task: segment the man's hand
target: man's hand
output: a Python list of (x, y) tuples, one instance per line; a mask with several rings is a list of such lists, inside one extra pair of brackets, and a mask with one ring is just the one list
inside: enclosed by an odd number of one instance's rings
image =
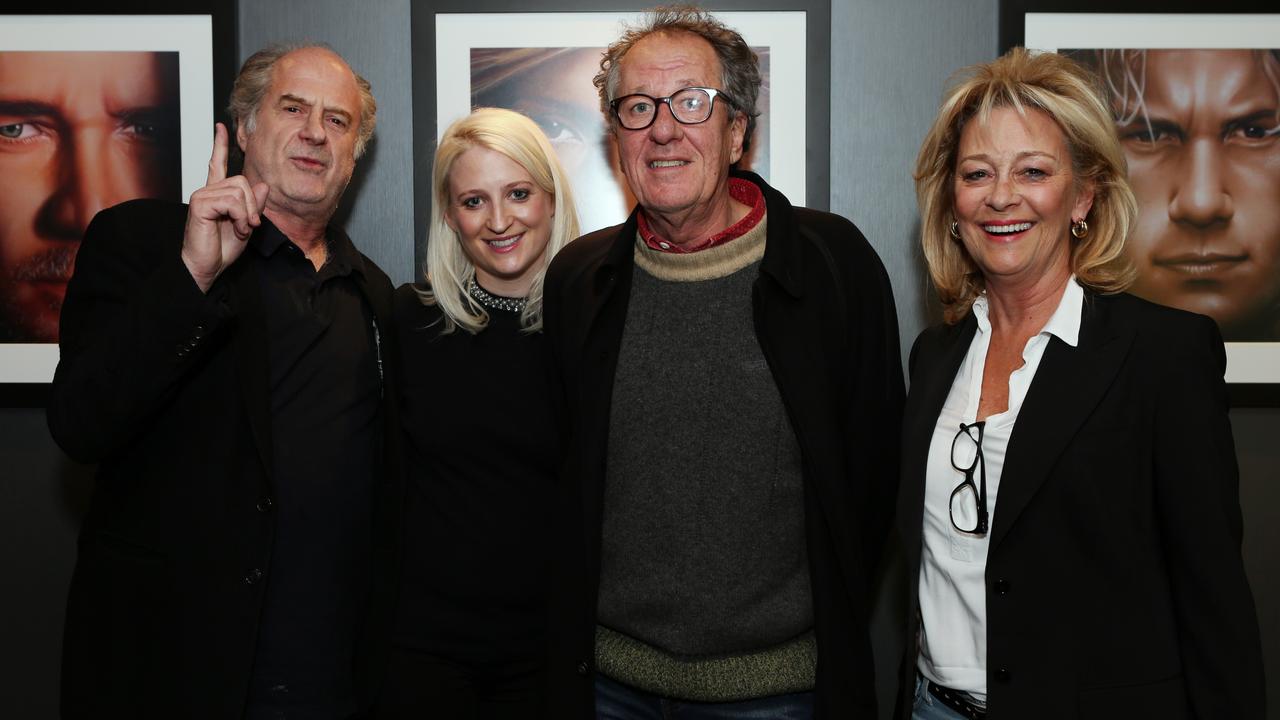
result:
[(206, 185), (193, 193), (190, 200), (181, 255), (184, 263), (202, 292), (207, 292), (219, 274), (235, 261), (244, 250), (247, 238), (261, 222), (261, 214), (270, 190), (264, 182), (251, 186), (243, 176), (226, 177), (229, 144), (228, 130), (222, 123), (216, 123), (213, 151), (209, 164)]

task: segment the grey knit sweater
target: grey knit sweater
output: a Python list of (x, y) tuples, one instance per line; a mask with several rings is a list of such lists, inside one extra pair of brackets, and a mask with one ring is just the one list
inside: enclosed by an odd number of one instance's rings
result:
[(659, 253), (637, 240), (635, 272), (615, 379), (611, 411), (604, 503), (597, 664), (602, 673), (646, 690), (687, 700), (729, 701), (807, 689), (813, 687), (813, 613), (805, 544), (803, 482), (798, 445), (753, 328), (751, 290), (764, 249), (766, 219), (748, 233), (721, 246), (686, 255)]

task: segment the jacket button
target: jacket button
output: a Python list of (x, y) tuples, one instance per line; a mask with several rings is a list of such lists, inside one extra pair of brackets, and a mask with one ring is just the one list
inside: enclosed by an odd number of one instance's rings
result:
[(175, 347), (177, 358), (183, 358), (187, 355), (188, 351), (185, 345), (179, 344)]
[(1004, 579), (999, 579), (994, 583), (994, 588), (997, 593), (1002, 596), (1007, 595), (1010, 590), (1010, 583)]
[(273, 506), (273, 500), (269, 497), (262, 497), (256, 504), (256, 509), (260, 512), (269, 512)]
[(202, 338), (205, 332), (205, 326), (201, 325), (197, 325), (194, 329), (192, 336), (196, 339)]
[(585, 676), (589, 670), (589, 666), (587, 662), (583, 661), (578, 664), (576, 669), (578, 674)]
[(1011, 675), (1008, 669), (1002, 667), (994, 671), (993, 676), (996, 681), (1002, 683), (1008, 683), (1011, 679)]
[(263, 577), (263, 573), (259, 568), (255, 568), (250, 570), (243, 579), (246, 585), (254, 585)]

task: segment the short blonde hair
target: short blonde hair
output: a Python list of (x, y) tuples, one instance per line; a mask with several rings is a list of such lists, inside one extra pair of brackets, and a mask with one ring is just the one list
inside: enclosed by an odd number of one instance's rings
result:
[(914, 175), (922, 226), (921, 240), (930, 275), (944, 307), (944, 319), (949, 323), (959, 322), (985, 288), (985, 279), (962, 245), (949, 234), (954, 215), (954, 179), (959, 141), (965, 124), (973, 118), (985, 123), (993, 109), (1010, 107), (1025, 115), (1028, 107), (1045, 113), (1061, 128), (1072, 159), (1072, 172), (1078, 189), (1092, 182), (1095, 200), (1086, 219), (1090, 228), (1086, 237), (1071, 244), (1070, 266), (1080, 284), (1099, 293), (1117, 293), (1131, 285), (1136, 271), (1124, 254), (1124, 242), (1137, 216), (1137, 202), (1127, 180), (1127, 164), (1108, 107), (1089, 72), (1065, 56), (1014, 48), (997, 60), (963, 69), (946, 94), (937, 116), (920, 149)]
[[(272, 80), (276, 64), (287, 55), (298, 50), (316, 48), (332, 53), (344, 62), (351, 71), (359, 92), (361, 106), (359, 127), (353, 155), (357, 160), (362, 156), (375, 130), (377, 106), (371, 91), (371, 84), (352, 69), (340, 55), (324, 43), (301, 43), (297, 44), (274, 44), (256, 52), (245, 61), (235, 79), (228, 106), (228, 112), (237, 125), (242, 125), (248, 133), (252, 133), (256, 125), (256, 116)], [(231, 133), (234, 138), (236, 128), (232, 128)]]
[(529, 332), (540, 330), (542, 325), (542, 290), (546, 268), (555, 254), (568, 242), (577, 237), (579, 229), (575, 205), (567, 178), (549, 142), (537, 124), (520, 113), (500, 108), (480, 108), (451, 124), (440, 141), (435, 154), (432, 182), (433, 196), (425, 269), (428, 289), (420, 294), (425, 304), (438, 304), (445, 315), (445, 333), (459, 326), (475, 334), (487, 326), (488, 314), (467, 292), (467, 285), (475, 277), (475, 268), (463, 250), (459, 237), (445, 220), (450, 201), (449, 174), (454, 162), (469, 149), (480, 147), (498, 152), (522, 166), (541, 190), (553, 196), (555, 212), (543, 266), (535, 277), (521, 319), (522, 326)]

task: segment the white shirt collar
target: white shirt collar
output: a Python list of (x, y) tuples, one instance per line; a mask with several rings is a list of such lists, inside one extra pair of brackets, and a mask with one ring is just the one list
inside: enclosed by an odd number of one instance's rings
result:
[[(1084, 291), (1072, 274), (1069, 279), (1058, 306), (1039, 334), (1051, 334), (1073, 347), (1077, 347), (1081, 324), (1084, 298)], [(988, 299), (985, 292), (974, 301), (972, 308), (980, 332), (984, 334), (990, 332)]]

